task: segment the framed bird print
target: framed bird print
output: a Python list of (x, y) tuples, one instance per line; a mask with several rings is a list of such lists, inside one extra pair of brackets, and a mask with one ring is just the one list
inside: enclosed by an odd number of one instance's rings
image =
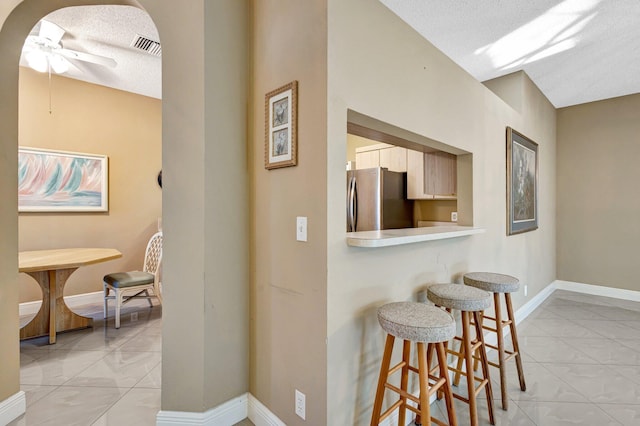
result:
[(265, 169), (271, 169), (298, 165), (297, 164), (297, 80), (268, 93), (265, 100)]

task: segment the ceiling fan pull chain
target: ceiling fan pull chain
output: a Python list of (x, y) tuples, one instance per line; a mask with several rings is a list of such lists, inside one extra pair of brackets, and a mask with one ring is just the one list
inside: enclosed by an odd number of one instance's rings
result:
[(52, 100), (51, 87), (52, 83), (51, 72), (51, 65), (49, 61), (47, 61), (48, 65), (48, 76), (49, 96), (49, 113), (51, 116), (52, 112)]

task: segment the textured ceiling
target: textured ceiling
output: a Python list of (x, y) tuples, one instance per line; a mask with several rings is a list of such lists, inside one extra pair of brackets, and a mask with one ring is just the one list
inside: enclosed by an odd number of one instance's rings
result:
[(640, 0), (446, 0), (379, 0), (439, 49), (479, 81), (484, 81), (523, 69), (553, 104), (558, 108), (640, 92)]
[[(112, 6), (82, 6), (65, 8), (56, 11), (43, 18), (58, 25), (66, 31), (61, 41), (63, 48), (114, 58), (117, 65), (113, 68), (75, 60), (71, 61), (74, 66), (64, 76), (106, 86), (155, 98), (161, 98), (162, 91), (161, 74), (161, 58), (136, 49), (130, 46), (137, 34), (160, 42), (156, 27), (147, 13), (135, 7), (110, 5)], [(21, 59), (21, 65), (26, 66), (24, 53)], [(32, 32), (38, 35), (39, 23)]]
[[(523, 69), (557, 108), (640, 92), (640, 0), (379, 0), (480, 82)], [(160, 41), (154, 24), (144, 11), (130, 6), (81, 6), (57, 10), (45, 18), (67, 30), (62, 40), (63, 47), (114, 58), (118, 65), (114, 68), (76, 61), (66, 76), (161, 99), (161, 59), (129, 47), (136, 34)]]

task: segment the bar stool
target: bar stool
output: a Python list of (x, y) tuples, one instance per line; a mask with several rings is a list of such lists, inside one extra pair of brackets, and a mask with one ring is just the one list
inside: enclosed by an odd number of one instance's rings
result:
[[(446, 351), (458, 357), (457, 367), (447, 367), (455, 373), (454, 385), (458, 386), (462, 371), (462, 363), (465, 362), (468, 396), (467, 398), (453, 391), (453, 396), (469, 405), (470, 425), (478, 426), (477, 395), (484, 389), (486, 393), (490, 424), (495, 424), (493, 409), (493, 397), (485, 345), (480, 318), (481, 313), (491, 305), (491, 296), (488, 292), (469, 286), (457, 284), (438, 284), (428, 287), (427, 298), (437, 306), (446, 308), (449, 313), (453, 310), (459, 310), (461, 314), (462, 336), (453, 338), (461, 342), (459, 353), (452, 349)], [(473, 353), (478, 353), (483, 373), (482, 377), (476, 377), (473, 366)], [(475, 331), (475, 338), (472, 342), (470, 324), (470, 316), (474, 317)], [(479, 382), (476, 388), (475, 382)]]
[[(407, 408), (414, 412), (426, 421), (425, 425), (431, 425), (431, 420), (440, 425), (446, 425), (440, 421), (431, 417), (429, 401), (432, 395), (441, 390), (445, 395), (449, 425), (456, 426), (457, 422), (453, 405), (453, 398), (447, 369), (445, 348), (443, 343), (448, 341), (455, 336), (455, 322), (452, 316), (444, 310), (423, 303), (409, 302), (392, 302), (378, 308), (378, 319), (382, 328), (387, 334), (371, 421), (371, 425), (377, 425), (391, 414), (395, 409), (399, 408), (399, 425), (406, 425), (405, 417)], [(427, 360), (427, 351), (434, 346), (441, 369), (438, 376), (430, 375)], [(402, 361), (390, 368), (393, 346), (396, 337), (403, 339), (403, 348)], [(417, 373), (419, 379), (420, 395), (418, 399), (407, 390), (409, 371)], [(391, 390), (399, 395), (399, 399), (383, 413), (381, 413), (385, 389)], [(410, 365), (411, 342), (417, 342), (418, 360), (418, 368)], [(400, 388), (388, 383), (389, 375), (401, 370)], [(419, 405), (417, 408), (407, 404), (408, 399)]]
[[(498, 350), (498, 363), (488, 362), (493, 366), (499, 368), (501, 389), (502, 405), (503, 410), (508, 410), (508, 401), (506, 377), (506, 362), (515, 357), (521, 391), (525, 391), (526, 387), (518, 341), (514, 314), (512, 306), (510, 293), (518, 291), (520, 285), (518, 279), (508, 275), (486, 272), (472, 272), (464, 275), (463, 279), (465, 284), (493, 293), (495, 312), (495, 317), (482, 316), (481, 321), (488, 319), (495, 322), (495, 328), (488, 327), (481, 322), (483, 329), (493, 332), (497, 334), (497, 347), (489, 344), (485, 346)], [(509, 326), (513, 350), (508, 352), (505, 348), (503, 328)], [(507, 319), (503, 321), (500, 300), (500, 294), (504, 294), (507, 313)]]

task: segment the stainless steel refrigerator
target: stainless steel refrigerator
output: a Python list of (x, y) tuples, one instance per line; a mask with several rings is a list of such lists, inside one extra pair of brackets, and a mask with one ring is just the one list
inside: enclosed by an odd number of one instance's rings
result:
[(347, 232), (404, 228), (413, 227), (413, 201), (406, 199), (406, 173), (392, 172), (385, 168), (372, 168), (347, 171)]

